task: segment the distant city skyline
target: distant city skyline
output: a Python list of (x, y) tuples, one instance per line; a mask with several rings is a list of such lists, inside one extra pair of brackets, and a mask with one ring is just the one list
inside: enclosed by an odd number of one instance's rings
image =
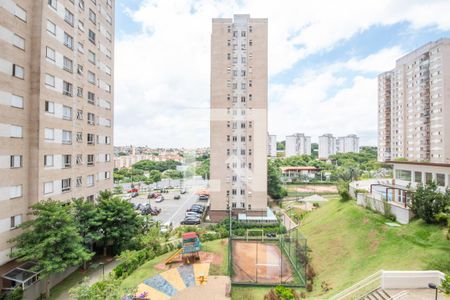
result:
[(377, 74), (394, 68), (396, 59), (430, 41), (450, 36), (449, 1), (412, 2), (408, 1), (348, 1), (336, 3), (328, 1), (307, 2), (301, 1), (284, 1), (282, 6), (278, 2), (244, 1), (193, 1), (157, 0), (153, 1), (117, 0), (116, 11), (117, 22), (116, 57), (115, 145), (133, 144), (166, 147), (192, 147), (209, 145), (209, 127), (210, 23), (212, 18), (229, 16), (235, 13), (245, 13), (269, 19), (269, 132), (283, 137), (294, 132), (304, 132), (314, 137), (330, 131), (337, 137), (351, 132), (360, 136), (360, 145), (377, 145)]

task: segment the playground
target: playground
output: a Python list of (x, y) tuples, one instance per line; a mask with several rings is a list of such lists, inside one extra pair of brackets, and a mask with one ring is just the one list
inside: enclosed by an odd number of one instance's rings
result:
[(277, 284), (281, 282), (287, 283), (294, 280), (293, 273), (290, 264), (285, 256), (283, 256), (280, 249), (276, 243), (264, 243), (256, 241), (248, 241), (234, 240), (232, 245), (233, 253), (233, 282), (243, 282), (267, 284)]

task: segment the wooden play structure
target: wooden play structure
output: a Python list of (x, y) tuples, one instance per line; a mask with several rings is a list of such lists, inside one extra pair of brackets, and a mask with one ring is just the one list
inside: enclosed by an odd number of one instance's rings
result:
[[(178, 249), (173, 255), (166, 259), (165, 263), (166, 265), (176, 261), (181, 261), (185, 264), (191, 264), (200, 259), (199, 253), (201, 245), (200, 240), (196, 232), (189, 232), (182, 235), (182, 248)], [(181, 255), (181, 260), (180, 258)]]

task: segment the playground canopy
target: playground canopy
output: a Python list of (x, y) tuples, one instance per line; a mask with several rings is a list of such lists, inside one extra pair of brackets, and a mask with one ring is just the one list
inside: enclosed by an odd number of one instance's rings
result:
[(322, 196), (315, 194), (301, 199), (299, 199), (299, 201), (304, 202), (324, 202), (329, 201)]

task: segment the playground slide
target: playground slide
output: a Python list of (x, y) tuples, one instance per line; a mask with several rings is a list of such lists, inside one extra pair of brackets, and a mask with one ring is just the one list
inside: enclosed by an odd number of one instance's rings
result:
[(183, 249), (184, 248), (179, 248), (181, 249), (178, 249), (175, 253), (165, 260), (165, 263), (166, 265), (171, 263), (178, 255), (182, 253)]

